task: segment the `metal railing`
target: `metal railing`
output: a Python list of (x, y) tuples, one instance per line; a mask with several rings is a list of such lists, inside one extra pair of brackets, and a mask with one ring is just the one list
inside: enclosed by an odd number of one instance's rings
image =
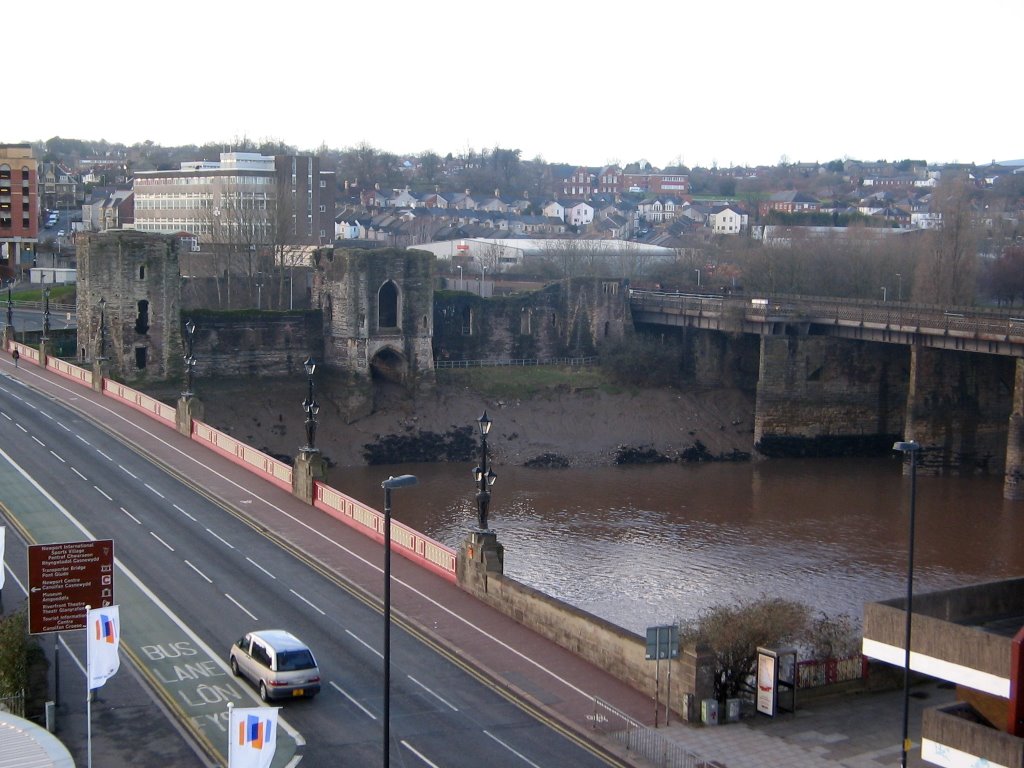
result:
[(593, 697), (594, 711), (592, 718), (594, 730), (622, 745), (629, 751), (633, 752), (658, 768), (712, 768), (713, 764), (686, 749), (680, 743), (667, 739), (657, 731), (646, 726), (597, 697)]
[(590, 357), (572, 357), (528, 359), (490, 360), (436, 360), (434, 365), (435, 369), (450, 369), (484, 367), (502, 367), (541, 366), (562, 366), (583, 367), (597, 365), (599, 358), (595, 356)]
[(5, 697), (0, 697), (0, 710), (8, 712), (19, 717), (25, 718), (25, 691), (23, 689), (17, 694)]

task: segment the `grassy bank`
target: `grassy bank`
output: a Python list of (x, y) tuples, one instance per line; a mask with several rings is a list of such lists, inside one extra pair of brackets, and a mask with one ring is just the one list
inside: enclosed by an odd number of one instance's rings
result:
[(468, 388), (490, 398), (500, 399), (542, 397), (547, 393), (555, 393), (594, 389), (613, 394), (621, 391), (621, 387), (614, 385), (599, 367), (576, 368), (553, 366), (503, 366), (463, 369), (443, 369), (435, 372), (439, 384)]

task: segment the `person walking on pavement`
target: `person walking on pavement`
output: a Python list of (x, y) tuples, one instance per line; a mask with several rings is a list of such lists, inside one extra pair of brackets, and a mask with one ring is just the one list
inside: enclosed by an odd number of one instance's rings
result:
[(12, 350), (12, 357), (14, 361), (15, 367), (18, 368), (19, 366), (20, 354), (17, 348)]

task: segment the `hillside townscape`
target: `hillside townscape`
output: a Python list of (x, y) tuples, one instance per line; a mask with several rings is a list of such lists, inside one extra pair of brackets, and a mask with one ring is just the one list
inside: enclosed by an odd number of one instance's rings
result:
[(924, 160), (797, 162), (758, 167), (653, 167), (644, 160), (592, 168), (523, 158), (519, 150), (498, 148), (443, 157), (431, 152), (401, 156), (365, 144), (339, 151), (323, 146), (309, 154), (280, 143), (163, 147), (147, 142), (130, 146), (55, 137), (44, 142), (12, 145), (0, 152), (38, 163), (38, 195), (0, 219), (0, 243), (9, 279), (30, 267), (72, 266), (76, 233), (129, 229), (179, 236), (188, 255), (188, 275), (218, 275), (247, 285), (246, 298), (260, 292), (273, 307), (275, 291), (260, 289), (273, 270), (308, 264), (310, 248), (333, 244), (351, 248), (418, 247), (437, 254), (439, 271), (463, 280), (458, 287), (480, 291), (487, 278), (526, 276), (545, 279), (592, 275), (624, 277), (643, 287), (685, 291), (761, 291), (949, 304), (1010, 304), (1024, 297), (1024, 252), (1021, 248), (1024, 183), (1023, 161), (986, 164), (930, 164)]

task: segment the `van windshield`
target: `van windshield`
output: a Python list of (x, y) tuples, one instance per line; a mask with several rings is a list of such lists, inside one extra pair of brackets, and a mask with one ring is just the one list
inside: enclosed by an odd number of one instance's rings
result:
[(291, 671), (314, 668), (316, 665), (311, 653), (307, 650), (292, 651), (281, 652), (277, 653), (278, 671)]

